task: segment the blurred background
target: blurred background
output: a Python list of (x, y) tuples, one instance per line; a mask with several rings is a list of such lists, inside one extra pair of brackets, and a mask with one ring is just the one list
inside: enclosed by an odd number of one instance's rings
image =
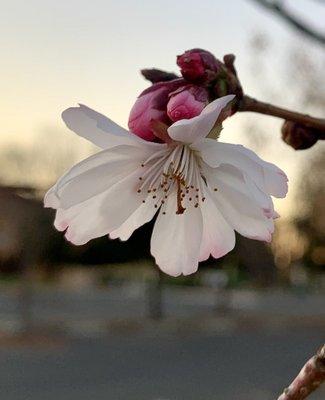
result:
[[(148, 84), (139, 74), (140, 68), (151, 67), (177, 72), (176, 55), (196, 46), (207, 49), (219, 57), (234, 52), (240, 79), (247, 94), (288, 108), (325, 117), (325, 2), (321, 0), (271, 1), (246, 0), (156, 1), (106, 1), (0, 0), (0, 44), (1, 50), (0, 111), (0, 397), (9, 400), (103, 400), (213, 400), (273, 400), (287, 386), (303, 364), (324, 341), (325, 325), (325, 227), (324, 144), (320, 143), (308, 150), (296, 152), (280, 140), (281, 120), (254, 114), (238, 114), (226, 121), (221, 140), (246, 145), (287, 172), (290, 181), (288, 198), (275, 202), (281, 216), (271, 245), (239, 237), (235, 250), (222, 259), (204, 262), (198, 273), (190, 277), (173, 279), (159, 273), (150, 256), (149, 247), (152, 224), (140, 228), (127, 243), (100, 238), (80, 247), (71, 246), (53, 227), (53, 211), (42, 207), (43, 194), (67, 168), (97, 149), (65, 128), (60, 115), (65, 108), (82, 102), (126, 126), (129, 111), (137, 96)], [(316, 400), (324, 399), (324, 388), (311, 397)]]

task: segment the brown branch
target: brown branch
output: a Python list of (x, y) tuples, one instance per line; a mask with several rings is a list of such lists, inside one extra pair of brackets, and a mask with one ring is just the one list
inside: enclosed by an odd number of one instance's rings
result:
[(325, 344), (323, 346), (304, 366), (298, 375), (290, 385), (289, 387), (285, 389), (278, 399), (279, 400), (301, 400), (305, 399), (325, 381)]
[(321, 33), (316, 31), (305, 23), (300, 20), (287, 11), (280, 3), (279, 1), (259, 0), (251, 0), (263, 7), (269, 10), (274, 13), (281, 18), (290, 25), (292, 26), (305, 35), (323, 45), (325, 45), (325, 36)]
[(296, 122), (302, 124), (306, 126), (312, 127), (320, 130), (320, 136), (324, 135), (325, 129), (325, 119), (317, 118), (313, 117), (309, 115), (296, 112), (281, 108), (268, 103), (265, 103), (250, 97), (246, 95), (244, 95), (239, 105), (238, 111), (254, 112), (258, 113), (272, 116)]

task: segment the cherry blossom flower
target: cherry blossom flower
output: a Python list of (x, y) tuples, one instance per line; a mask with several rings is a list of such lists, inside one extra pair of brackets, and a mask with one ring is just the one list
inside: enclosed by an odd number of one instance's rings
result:
[(72, 167), (45, 195), (45, 206), (56, 209), (55, 228), (64, 232), (67, 239), (77, 245), (85, 244), (90, 240), (107, 234), (113, 239), (127, 240), (136, 229), (157, 216), (151, 239), (151, 252), (159, 268), (166, 273), (174, 276), (191, 274), (197, 270), (199, 262), (205, 260), (211, 255), (216, 258), (222, 257), (234, 248), (235, 242), (235, 231), (246, 237), (269, 242), (274, 229), (274, 220), (278, 215), (274, 210), (271, 196), (283, 198), (287, 192), (287, 177), (278, 167), (259, 158), (255, 153), (240, 145), (222, 143), (207, 137), (214, 126), (221, 111), (235, 97), (231, 95), (216, 100), (205, 107), (201, 114), (191, 119), (180, 120), (171, 125), (165, 138), (168, 143), (157, 143), (146, 141), (122, 128), (106, 117), (83, 105), (65, 110), (62, 117), (68, 127), (79, 135), (91, 141), (103, 150)]

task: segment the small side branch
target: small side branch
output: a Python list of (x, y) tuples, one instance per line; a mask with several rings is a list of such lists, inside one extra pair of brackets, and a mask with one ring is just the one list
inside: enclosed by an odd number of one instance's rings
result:
[(259, 0), (251, 0), (263, 7), (269, 10), (281, 18), (290, 25), (292, 26), (305, 35), (323, 45), (325, 45), (325, 36), (321, 33), (316, 31), (309, 26), (305, 23), (298, 19), (290, 13), (281, 5), (279, 1)]
[(325, 344), (319, 350), (304, 366), (298, 375), (290, 385), (289, 387), (285, 389), (278, 399), (279, 400), (304, 400), (314, 391), (325, 381)]
[(277, 106), (257, 100), (246, 95), (245, 95), (241, 101), (239, 107), (239, 111), (245, 111), (254, 112), (258, 113), (272, 116), (292, 121), (303, 124), (303, 125), (318, 129), (320, 130), (320, 137), (325, 131), (325, 119), (317, 118), (307, 115), (281, 108)]

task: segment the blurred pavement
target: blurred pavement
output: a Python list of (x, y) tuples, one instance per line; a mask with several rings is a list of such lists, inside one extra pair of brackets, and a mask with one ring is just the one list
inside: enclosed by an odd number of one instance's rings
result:
[[(325, 339), (325, 316), (324, 299), (323, 295), (297, 294), (278, 291), (264, 291), (238, 290), (217, 295), (207, 288), (167, 287), (163, 291), (165, 318), (159, 321), (154, 321), (147, 318), (145, 287), (138, 283), (103, 289), (89, 288), (77, 291), (65, 290), (57, 288), (39, 288), (34, 292), (32, 309), (34, 328), (28, 335), (19, 335), (20, 323), (17, 312), (17, 290), (3, 289), (0, 295), (0, 399), (9, 400), (231, 400), (275, 400), (284, 387), (288, 385), (307, 359), (313, 354)], [(325, 388), (315, 393), (309, 400), (321, 400), (325, 398)], [(228, 303), (228, 309), (214, 309)]]
[[(157, 335), (123, 335), (95, 340), (76, 340), (51, 348), (21, 348), (0, 350), (0, 398), (8, 400), (179, 400), (275, 400), (281, 391), (298, 371), (306, 359), (311, 355), (324, 339), (324, 335), (312, 330), (299, 330), (279, 333), (248, 331), (206, 335), (162, 335), (157, 331)], [(310, 400), (324, 400), (325, 391), (320, 389)]]

